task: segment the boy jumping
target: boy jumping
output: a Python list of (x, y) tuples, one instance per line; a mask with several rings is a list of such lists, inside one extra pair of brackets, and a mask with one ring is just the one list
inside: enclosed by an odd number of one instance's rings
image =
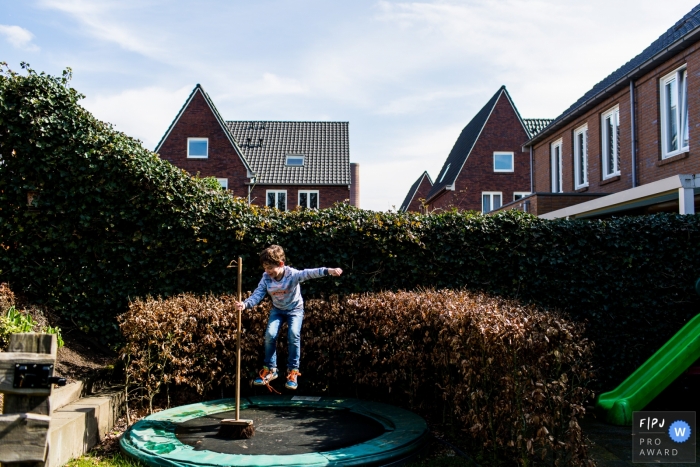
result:
[(300, 351), (300, 334), (304, 313), (303, 302), (299, 284), (309, 279), (314, 279), (329, 275), (338, 277), (343, 273), (341, 268), (328, 268), (306, 269), (301, 271), (285, 266), (285, 257), (283, 249), (277, 245), (273, 245), (260, 252), (260, 262), (265, 271), (258, 286), (251, 296), (243, 302), (237, 302), (236, 307), (241, 310), (252, 308), (258, 304), (264, 297), (266, 293), (270, 295), (273, 305), (271, 309), (265, 334), (265, 356), (264, 365), (259, 377), (254, 380), (253, 385), (267, 385), (278, 376), (276, 361), (276, 345), (280, 327), (284, 322), (288, 322), (288, 367), (286, 388), (294, 390), (298, 387), (297, 377), (301, 375), (299, 371)]

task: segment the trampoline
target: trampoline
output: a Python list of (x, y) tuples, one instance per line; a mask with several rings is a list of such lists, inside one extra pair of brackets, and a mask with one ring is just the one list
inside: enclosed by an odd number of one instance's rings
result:
[(241, 399), (241, 417), (254, 420), (256, 432), (254, 438), (231, 440), (219, 435), (220, 420), (233, 417), (235, 399), (225, 399), (182, 406), (153, 414), (136, 423), (122, 436), (120, 442), (123, 452), (151, 466), (166, 467), (204, 466), (208, 467), (231, 466), (322, 466), (389, 465), (402, 462), (417, 453), (428, 440), (428, 429), (424, 420), (411, 412), (385, 404), (346, 398), (291, 396), (259, 396)]

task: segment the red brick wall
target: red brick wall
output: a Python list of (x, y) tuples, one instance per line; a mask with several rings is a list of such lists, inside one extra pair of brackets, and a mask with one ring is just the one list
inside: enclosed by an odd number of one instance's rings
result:
[[(700, 148), (696, 140), (700, 135), (696, 126), (700, 121), (700, 49), (695, 45), (678, 54), (635, 81), (637, 156), (637, 174), (638, 186), (682, 173), (700, 173)], [(631, 120), (629, 87), (626, 87), (577, 118), (555, 133), (548, 135), (546, 140), (537, 143), (534, 150), (534, 167), (535, 191), (542, 192), (551, 191), (550, 144), (561, 137), (563, 141), (562, 154), (564, 192), (573, 192), (573, 131), (584, 123), (588, 124), (588, 191), (598, 193), (613, 193), (632, 188)], [(687, 63), (688, 77), (688, 95), (690, 152), (661, 161), (659, 93), (659, 79), (683, 65)], [(603, 181), (601, 154), (601, 114), (615, 105), (619, 103), (620, 117), (620, 177)]]
[[(513, 201), (513, 192), (530, 192), (530, 171), (529, 152), (522, 151), (522, 145), (528, 138), (526, 133), (506, 95), (502, 93), (455, 182), (455, 191), (448, 191), (441, 195), (430, 203), (430, 210), (450, 208), (454, 206), (460, 209), (482, 211), (482, 191), (502, 192), (502, 204)], [(496, 151), (514, 152), (514, 173), (499, 173), (493, 171), (493, 154)]]
[[(159, 152), (160, 156), (193, 175), (198, 173), (203, 177), (213, 176), (219, 178), (228, 178), (228, 187), (236, 196), (247, 197), (247, 173), (244, 165), (206, 101), (200, 92), (196, 92), (188, 107), (185, 109), (169, 135), (162, 145)], [(187, 159), (187, 141), (188, 137), (200, 137), (209, 139), (208, 159)]]
[(423, 213), (423, 206), (420, 200), (422, 199), (425, 200), (428, 194), (432, 187), (427, 177), (428, 176), (424, 176), (412, 200), (407, 209), (408, 213), (409, 212)]
[(349, 202), (350, 196), (350, 190), (347, 185), (335, 186), (285, 186), (255, 185), (251, 192), (251, 203), (258, 205), (266, 205), (266, 190), (287, 191), (287, 210), (293, 210), (298, 204), (298, 190), (319, 190), (319, 201), (321, 209), (330, 207), (337, 202)]
[(536, 193), (532, 195), (505, 206), (494, 212), (513, 210), (517, 210), (527, 212), (536, 216), (595, 199), (607, 195), (602, 194), (590, 193)]

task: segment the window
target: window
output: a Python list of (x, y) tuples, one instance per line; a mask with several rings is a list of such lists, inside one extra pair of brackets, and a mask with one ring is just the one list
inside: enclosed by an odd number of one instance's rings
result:
[(611, 178), (620, 174), (619, 165), (619, 107), (615, 107), (601, 115), (601, 128), (603, 179)]
[(267, 190), (267, 201), (266, 206), (276, 208), (282, 211), (286, 211), (287, 209), (286, 190), (279, 190), (281, 191), (273, 190)]
[(442, 175), (438, 183), (441, 183), (450, 167), (451, 163), (450, 163), (446, 166), (445, 170)]
[(531, 194), (530, 192), (514, 192), (513, 197), (513, 201), (516, 201), (525, 197)]
[(223, 189), (228, 189), (228, 178), (217, 178), (217, 180)]
[(660, 92), (662, 155), (663, 159), (689, 150), (688, 120), (687, 77), (687, 70), (683, 67), (662, 78), (660, 84), (661, 88)]
[(494, 172), (514, 172), (514, 152), (494, 152)]
[(306, 190), (302, 191), (300, 190), (298, 193), (298, 205), (302, 207), (302, 208), (317, 209), (319, 208), (319, 191), (310, 191)]
[(295, 166), (299, 167), (304, 165), (304, 156), (302, 155), (287, 155), (286, 158), (286, 165), (289, 166)]
[(576, 189), (582, 188), (588, 186), (587, 169), (588, 171), (588, 153), (587, 149), (588, 135), (588, 129), (586, 124), (574, 131), (574, 184)]
[(208, 158), (208, 138), (188, 138), (187, 158)]
[(563, 191), (562, 184), (563, 186), (562, 153), (562, 141), (561, 139), (551, 144), (551, 191), (554, 193), (562, 193)]
[(501, 207), (502, 203), (502, 192), (482, 192), (482, 213), (487, 213), (492, 211)]

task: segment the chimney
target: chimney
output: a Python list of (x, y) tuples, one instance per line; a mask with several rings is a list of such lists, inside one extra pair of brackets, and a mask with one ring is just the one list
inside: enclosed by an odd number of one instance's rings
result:
[(360, 182), (359, 163), (350, 163), (351, 180), (350, 191), (350, 204), (358, 208), (360, 207)]

